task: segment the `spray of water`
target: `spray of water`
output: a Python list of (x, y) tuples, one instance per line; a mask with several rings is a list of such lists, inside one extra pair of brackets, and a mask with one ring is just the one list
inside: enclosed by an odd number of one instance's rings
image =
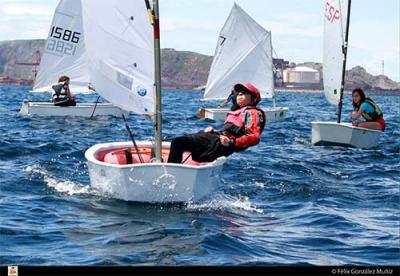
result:
[(84, 194), (93, 194), (93, 190), (90, 189), (90, 186), (79, 184), (81, 183), (76, 183), (69, 180), (60, 180), (50, 175), (50, 174), (46, 169), (42, 167), (38, 164), (28, 166), (23, 170), (34, 175), (38, 175), (42, 177), (47, 186), (52, 188), (58, 192), (65, 193), (69, 195)]

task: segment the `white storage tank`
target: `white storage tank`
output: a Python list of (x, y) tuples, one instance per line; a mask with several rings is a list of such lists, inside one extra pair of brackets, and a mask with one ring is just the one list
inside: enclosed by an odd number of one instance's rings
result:
[(283, 71), (283, 79), (284, 83), (299, 83), (316, 84), (320, 83), (320, 75), (319, 71), (308, 67), (300, 66), (298, 67), (292, 68), (288, 68)]

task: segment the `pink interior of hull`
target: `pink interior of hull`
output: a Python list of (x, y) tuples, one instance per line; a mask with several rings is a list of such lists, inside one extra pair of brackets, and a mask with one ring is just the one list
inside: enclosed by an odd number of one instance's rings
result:
[[(97, 152), (95, 158), (100, 161), (111, 164), (119, 164), (121, 165), (128, 164), (127, 161), (125, 150), (129, 149), (131, 153), (132, 161), (133, 164), (141, 164), (140, 159), (134, 147), (126, 148), (128, 147), (122, 147), (120, 148), (116, 148), (112, 149), (104, 150)], [(151, 147), (139, 147), (139, 151), (144, 162), (145, 163), (150, 163), (152, 158), (151, 157)], [(208, 164), (209, 163), (202, 163), (194, 161), (191, 157), (189, 152), (185, 152), (183, 155), (183, 161), (186, 160), (183, 164), (189, 165), (200, 166)], [(163, 162), (165, 163), (167, 162), (169, 153), (169, 149), (162, 149)]]

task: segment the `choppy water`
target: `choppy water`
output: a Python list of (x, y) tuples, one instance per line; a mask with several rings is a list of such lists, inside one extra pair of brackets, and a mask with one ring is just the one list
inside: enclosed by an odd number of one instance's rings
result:
[[(373, 96), (383, 109), (388, 126), (377, 147), (369, 150), (335, 147), (314, 147), (310, 144), (311, 129), (310, 120), (335, 120), (334, 111), (320, 94), (281, 93), (277, 95), (278, 105), (289, 107), (290, 111), (285, 121), (268, 125), (258, 146), (230, 157), (223, 170), (224, 174), (219, 192), (207, 201), (183, 205), (156, 205), (132, 203), (107, 198), (90, 188), (84, 153), (86, 149), (95, 143), (128, 139), (122, 120), (118, 118), (100, 118), (92, 119), (23, 117), (17, 114), (23, 98), (47, 99), (48, 95), (28, 95), (29, 87), (0, 86), (0, 265), (14, 264), (25, 265), (284, 265), (306, 264), (319, 265), (369, 264), (396, 265), (400, 264), (399, 213), (400, 205), (399, 124), (400, 96)], [(193, 91), (164, 91), (164, 135), (175, 135), (196, 131), (208, 126), (211, 122), (199, 121), (196, 116), (201, 93)], [(138, 116), (131, 115), (129, 120), (138, 140), (151, 138), (153, 133), (149, 122)], [(349, 96), (346, 96), (345, 115), (350, 111)], [(96, 96), (79, 96), (81, 100), (95, 100)]]

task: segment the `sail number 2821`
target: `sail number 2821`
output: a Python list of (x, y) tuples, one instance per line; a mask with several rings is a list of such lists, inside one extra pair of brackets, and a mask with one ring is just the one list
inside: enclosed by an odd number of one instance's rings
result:
[(74, 55), (76, 50), (77, 44), (79, 43), (81, 32), (76, 32), (66, 29), (59, 27), (53, 26), (51, 29), (50, 36), (47, 42), (47, 50), (55, 52), (59, 54)]

